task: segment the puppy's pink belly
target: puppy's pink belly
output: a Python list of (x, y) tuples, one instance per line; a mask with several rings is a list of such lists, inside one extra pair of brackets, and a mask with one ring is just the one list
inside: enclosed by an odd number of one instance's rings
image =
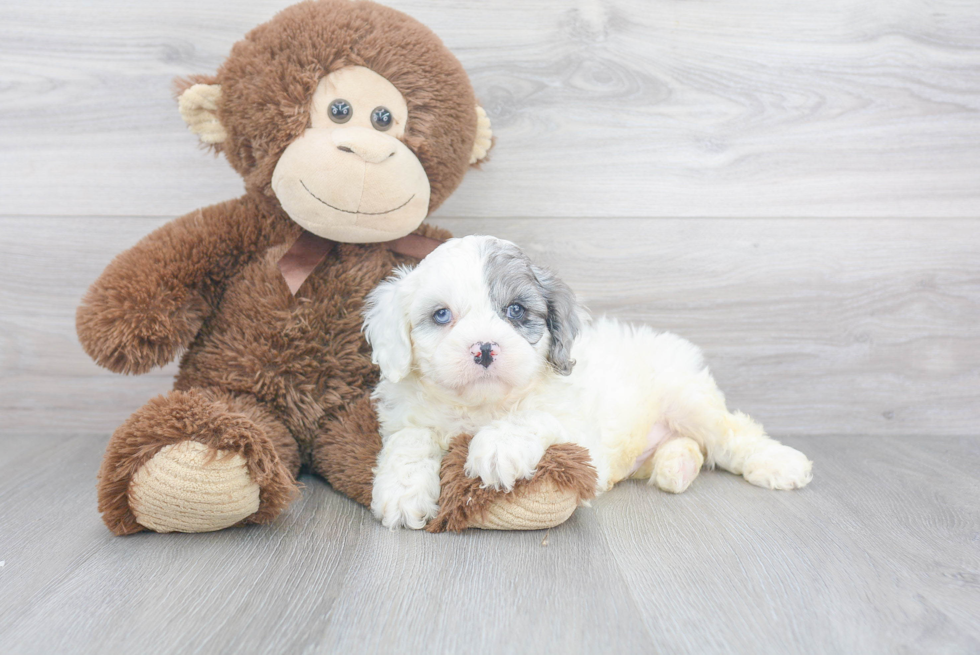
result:
[(647, 435), (646, 442), (646, 446), (643, 452), (638, 456), (626, 477), (633, 475), (653, 456), (658, 446), (666, 440), (670, 436), (670, 432), (664, 424), (660, 423), (656, 423), (651, 428)]

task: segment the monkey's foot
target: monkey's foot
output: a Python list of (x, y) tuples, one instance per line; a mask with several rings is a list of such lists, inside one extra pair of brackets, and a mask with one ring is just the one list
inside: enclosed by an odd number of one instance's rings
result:
[(163, 448), (136, 472), (130, 484), (129, 497), (130, 507), (140, 525), (157, 532), (206, 532), (218, 530), (237, 524), (258, 511), (260, 503), (260, 487), (249, 475), (246, 461), (242, 455), (214, 449), (196, 441), (185, 441)]
[(546, 478), (534, 489), (523, 494), (508, 495), (490, 502), (482, 513), (472, 517), (467, 527), (473, 528), (503, 530), (529, 530), (544, 529), (556, 526), (567, 520), (580, 503), (577, 495), (561, 489), (551, 480)]
[(508, 492), (482, 487), (480, 479), (466, 477), (464, 470), (470, 438), (468, 434), (456, 438), (443, 459), (441, 471), (441, 491), (438, 516), (426, 527), (429, 532), (460, 531), (469, 528), (504, 530), (533, 530), (554, 527), (566, 521), (582, 502), (596, 496), (597, 475), (587, 451), (582, 447), (572, 444), (561, 444), (550, 447), (540, 461), (533, 477), (527, 480), (518, 480), (513, 490)]
[(196, 389), (174, 392), (153, 399), (132, 415), (111, 437), (99, 475), (99, 509), (107, 526), (118, 536), (150, 529), (159, 532), (210, 532), (241, 523), (266, 523), (272, 521), (288, 504), (297, 491), (293, 470), (298, 470), (299, 457), (295, 441), (252, 399)]

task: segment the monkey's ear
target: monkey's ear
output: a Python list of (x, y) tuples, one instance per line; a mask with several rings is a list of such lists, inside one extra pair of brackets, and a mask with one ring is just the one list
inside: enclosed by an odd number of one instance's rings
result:
[(476, 105), (477, 122), (476, 135), (469, 163), (473, 165), (485, 160), (492, 145), (492, 133), (490, 120), (482, 106)]
[(217, 117), (217, 110), (221, 95), (221, 86), (217, 84), (206, 84), (198, 83), (190, 86), (181, 92), (178, 99), (180, 113), (191, 132), (198, 135), (203, 143), (213, 145), (222, 143), (227, 137), (226, 130)]

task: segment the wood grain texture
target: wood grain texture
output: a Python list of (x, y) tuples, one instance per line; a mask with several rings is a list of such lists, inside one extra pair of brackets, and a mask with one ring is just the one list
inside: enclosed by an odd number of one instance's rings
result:
[[(493, 7), (450, 0), (392, 0), (390, 4), (426, 22), (462, 59), (493, 122), (498, 145), (489, 164), (471, 176), (443, 208), (444, 216), (785, 216), (975, 217), (980, 199), (980, 14), (970, 0), (799, 3), (786, 0), (725, 2), (657, 0), (499, 1)], [(230, 12), (225, 3), (177, 0), (153, 4), (98, 0), (81, 4), (64, 0), (39, 4), (5, 3), (0, 14), (0, 215), (176, 215), (238, 195), (242, 183), (226, 164), (201, 153), (179, 119), (169, 87), (174, 76), (213, 72), (242, 35), (292, 0), (243, 0)]]
[(837, 437), (789, 440), (814, 459), (816, 476), (809, 488), (796, 492), (773, 492), (752, 487), (730, 474), (705, 471), (686, 493), (674, 497), (633, 481), (622, 484), (549, 533), (470, 532), (461, 535), (390, 532), (316, 478), (306, 477), (302, 499), (274, 524), (209, 534), (112, 537), (95, 515), (93, 478), (101, 454), (88, 438), (41, 439), (22, 434), (7, 437), (0, 472), (0, 560), (0, 651), (4, 653), (241, 652), (477, 653), (610, 652), (733, 653), (972, 653), (980, 649), (980, 511), (974, 502), (980, 492), (980, 439)]
[[(924, 222), (897, 220), (539, 219), (445, 219), (438, 222), (458, 234), (490, 233), (516, 241), (540, 262), (553, 266), (592, 310), (679, 333), (702, 347), (730, 405), (754, 415), (775, 435), (867, 434), (886, 435), (972, 435), (980, 421), (980, 272), (980, 233), (974, 220), (947, 219)], [(6, 429), (67, 428), (106, 434), (151, 396), (167, 391), (174, 365), (145, 377), (117, 377), (97, 368), (81, 351), (74, 332), (74, 310), (81, 295), (115, 253), (124, 249), (163, 221), (120, 218), (0, 218), (0, 304), (8, 310), (0, 316), (0, 409), (6, 416)]]
[[(617, 537), (607, 541), (634, 597), (651, 600), (642, 604), (646, 628), (657, 635), (664, 652), (807, 652), (820, 653), (975, 652), (980, 646), (980, 590), (972, 574), (980, 565), (977, 528), (980, 514), (974, 501), (980, 489), (976, 465), (977, 440), (831, 438), (790, 440), (814, 459), (815, 481), (799, 495), (766, 493), (726, 474), (704, 474), (690, 489), (694, 492), (654, 502), (640, 485), (623, 486), (618, 500), (610, 493), (596, 511), (605, 533)], [(692, 630), (692, 617), (705, 617), (706, 629)], [(667, 539), (675, 548), (652, 548)]]

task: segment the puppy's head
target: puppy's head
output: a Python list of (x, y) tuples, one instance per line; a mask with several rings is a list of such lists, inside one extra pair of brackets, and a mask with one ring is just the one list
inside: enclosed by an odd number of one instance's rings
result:
[(401, 269), (368, 295), (364, 331), (373, 349), (373, 359), (387, 379), (398, 382), (413, 370), (421, 377), (457, 394), (504, 392), (531, 384), (541, 373), (550, 369), (566, 375), (572, 371), (571, 346), (581, 326), (581, 310), (568, 286), (548, 271), (535, 265), (512, 243), (491, 237), (473, 236), (451, 240), (434, 251), (413, 270)]

